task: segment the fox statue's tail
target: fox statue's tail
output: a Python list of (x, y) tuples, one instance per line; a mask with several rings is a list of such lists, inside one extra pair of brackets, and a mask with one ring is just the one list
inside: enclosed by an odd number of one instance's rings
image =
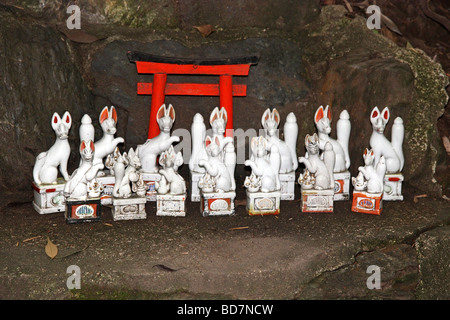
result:
[(391, 143), (400, 161), (400, 167), (399, 171), (403, 170), (404, 162), (404, 157), (402, 148), (404, 136), (404, 128), (403, 121), (401, 117), (397, 117), (394, 121), (394, 123), (392, 127), (391, 138)]
[(350, 167), (350, 160), (348, 147), (349, 143), (349, 139), (351, 130), (351, 125), (349, 113), (348, 114), (347, 110), (343, 110), (340, 114), (340, 118), (337, 122), (337, 139), (344, 151), (345, 161), (345, 165), (347, 169)]
[(284, 130), (284, 140), (289, 149), (291, 153), (291, 157), (293, 160), (293, 169), (294, 171), (298, 168), (298, 164), (296, 152), (296, 148), (298, 135), (298, 126), (295, 114), (292, 112), (287, 115), (286, 121), (284, 125), (283, 132)]
[(39, 176), (41, 169), (43, 166), (44, 165), (47, 154), (47, 152), (42, 152), (36, 157), (36, 161), (34, 166), (33, 169), (33, 178), (36, 183), (39, 184), (41, 183), (40, 177)]

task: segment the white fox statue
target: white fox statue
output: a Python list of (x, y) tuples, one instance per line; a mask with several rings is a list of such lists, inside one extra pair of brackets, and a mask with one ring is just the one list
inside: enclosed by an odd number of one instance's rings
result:
[(314, 119), (316, 127), (318, 131), (319, 143), (319, 149), (324, 150), (326, 142), (330, 142), (335, 153), (335, 163), (333, 172), (337, 173), (346, 171), (350, 166), (350, 160), (348, 148), (349, 139), (351, 128), (350, 117), (348, 112), (344, 110), (340, 113), (340, 117), (337, 123), (337, 140), (330, 137), (331, 129), (331, 120), (332, 120), (330, 107), (327, 105), (326, 107), (320, 106), (316, 111)]
[(158, 172), (157, 162), (157, 158), (162, 152), (166, 150), (174, 143), (181, 140), (178, 136), (169, 136), (175, 119), (175, 111), (171, 103), (168, 108), (164, 103), (158, 110), (157, 115), (157, 120), (160, 130), (159, 135), (151, 139), (149, 139), (143, 144), (137, 147), (143, 172), (156, 173)]
[(312, 175), (314, 179), (313, 188), (317, 190), (332, 189), (334, 188), (334, 182), (333, 171), (335, 159), (335, 155), (330, 141), (326, 143), (321, 158), (319, 146), (319, 139), (316, 133), (311, 136), (306, 134), (305, 141), (305, 146), (307, 151), (308, 157), (299, 157), (298, 161), (306, 166), (305, 173), (299, 177), (299, 181), (304, 181), (304, 175)]
[[(357, 168), (363, 176), (366, 182), (367, 182), (366, 187), (368, 193), (382, 193), (384, 184), (384, 178), (386, 171), (386, 164), (384, 156), (381, 156), (376, 166), (374, 166), (374, 162), (375, 158), (373, 150), (369, 150), (366, 148), (363, 155), (365, 166)], [(355, 187), (357, 179), (353, 178), (352, 181)]]
[(298, 166), (296, 151), (296, 146), (298, 134), (298, 127), (295, 115), (292, 112), (288, 114), (284, 128), (284, 141), (278, 137), (278, 127), (280, 123), (280, 115), (275, 107), (271, 112), (269, 108), (263, 113), (261, 121), (263, 127), (266, 133), (266, 138), (268, 142), (267, 146), (270, 148), (272, 144), (276, 145), (280, 154), (281, 160), (280, 170), (279, 173), (288, 173), (296, 170)]
[(131, 147), (127, 155), (126, 151), (120, 156), (118, 158), (114, 166), (115, 180), (115, 185), (113, 191), (113, 196), (117, 198), (129, 198), (132, 194), (132, 190), (131, 183), (138, 181), (140, 176), (138, 170), (142, 167), (139, 158), (139, 150), (134, 151)]
[(66, 111), (62, 118), (55, 112), (52, 117), (51, 125), (56, 135), (56, 140), (52, 147), (48, 151), (40, 153), (36, 158), (36, 161), (33, 170), (33, 178), (35, 183), (40, 184), (56, 184), (58, 176), (58, 166), (63, 177), (66, 181), (69, 180), (69, 175), (67, 171), (67, 163), (71, 152), (68, 140), (68, 136), (72, 123), (72, 119), (70, 113)]
[[(117, 113), (115, 107), (111, 106), (109, 110), (106, 105), (101, 112), (99, 118), (99, 122), (103, 131), (103, 135), (101, 139), (95, 142), (95, 148), (94, 165), (99, 163), (103, 163), (103, 159), (112, 153), (113, 153), (119, 143), (123, 143), (124, 141), (123, 137), (114, 138), (114, 134), (116, 133)], [(98, 175), (104, 175), (104, 171), (99, 171)]]
[(175, 153), (173, 146), (170, 146), (169, 149), (163, 152), (160, 157), (159, 162), (162, 168), (158, 171), (162, 175), (160, 183), (156, 182), (156, 189), (158, 192), (158, 194), (167, 194), (178, 195), (186, 193), (186, 184), (184, 179), (177, 171), (179, 167), (183, 164), (183, 157), (181, 152)]
[(235, 185), (234, 176), (231, 175), (229, 170), (223, 160), (221, 144), (219, 139), (216, 135), (214, 138), (207, 136), (205, 141), (206, 151), (208, 155), (208, 160), (203, 159), (199, 161), (199, 165), (204, 167), (206, 171), (205, 175), (208, 174), (214, 181), (215, 188), (214, 192), (227, 192), (235, 190)]
[(101, 163), (94, 165), (93, 162), (95, 150), (94, 142), (90, 140), (86, 141), (82, 140), (79, 148), (81, 159), (80, 166), (74, 171), (65, 185), (64, 194), (66, 198), (75, 199), (86, 200), (88, 196), (88, 183), (96, 177), (98, 171), (104, 168), (103, 164)]
[[(253, 173), (258, 179), (260, 183), (259, 188), (261, 192), (271, 192), (281, 190), (281, 185), (279, 176), (279, 172), (281, 163), (281, 158), (278, 149), (276, 145), (272, 145), (269, 155), (267, 149), (267, 140), (261, 136), (259, 137), (253, 137), (251, 141), (252, 156), (250, 160), (245, 160), (245, 165), (251, 167)], [(247, 177), (245, 182), (248, 182), (253, 178)]]
[(370, 145), (374, 153), (374, 165), (376, 166), (383, 155), (386, 163), (386, 173), (398, 173), (402, 171), (404, 164), (404, 159), (402, 147), (404, 136), (404, 128), (403, 121), (401, 117), (396, 118), (392, 127), (391, 138), (390, 142), (384, 135), (384, 131), (390, 117), (389, 109), (386, 107), (381, 111), (376, 107), (374, 107), (371, 113), (370, 120), (372, 124), (373, 131), (370, 140)]
[[(225, 137), (226, 125), (228, 119), (226, 109), (215, 107), (210, 116), (210, 125), (212, 129), (212, 135), (211, 140), (218, 143), (220, 151), (220, 158), (228, 170), (231, 177), (232, 190), (235, 190), (235, 184), (234, 175), (236, 163), (236, 156), (233, 139), (232, 137)], [(209, 160), (209, 156), (206, 150), (206, 128), (203, 121), (203, 117), (199, 114), (195, 114), (191, 128), (192, 140), (192, 151), (189, 163), (189, 167), (192, 172), (204, 173), (206, 167), (201, 165), (200, 162)]]

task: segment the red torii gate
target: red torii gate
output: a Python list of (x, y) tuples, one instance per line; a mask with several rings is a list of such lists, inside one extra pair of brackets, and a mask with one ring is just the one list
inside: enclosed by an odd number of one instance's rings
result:
[[(228, 136), (232, 131), (227, 129), (233, 129), (233, 96), (246, 96), (247, 86), (244, 84), (232, 84), (232, 76), (248, 76), (249, 70), (251, 65), (257, 64), (259, 57), (254, 56), (220, 59), (201, 59), (201, 60), (178, 58), (163, 57), (134, 51), (128, 51), (127, 55), (130, 62), (135, 62), (138, 74), (154, 74), (153, 83), (137, 82), (137, 94), (144, 95), (152, 95), (148, 135), (148, 140), (159, 134), (159, 127), (156, 120), (156, 114), (160, 106), (164, 103), (166, 95), (212, 96), (219, 96), (220, 102), (220, 107), (224, 107), (227, 111), (228, 119), (226, 130)], [(167, 74), (188, 75), (219, 75), (219, 84), (179, 83), (167, 83)]]

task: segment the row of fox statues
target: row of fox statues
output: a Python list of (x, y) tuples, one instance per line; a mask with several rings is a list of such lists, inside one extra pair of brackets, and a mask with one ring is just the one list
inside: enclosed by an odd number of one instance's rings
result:
[[(124, 143), (124, 139), (116, 136), (117, 112), (113, 106), (103, 108), (98, 120), (103, 132), (101, 139), (95, 141), (95, 132), (92, 120), (87, 114), (82, 117), (79, 131), (80, 141), (80, 162), (78, 168), (69, 176), (67, 165), (71, 150), (68, 139), (73, 117), (66, 111), (61, 118), (56, 112), (52, 115), (51, 124), (57, 139), (49, 150), (38, 155), (33, 170), (34, 207), (39, 213), (64, 212), (68, 223), (100, 220), (102, 206), (112, 206), (113, 220), (146, 219), (145, 205), (147, 201), (157, 201), (157, 215), (184, 216), (188, 189), (191, 202), (200, 202), (200, 210), (204, 216), (231, 215), (235, 212), (236, 183), (235, 179), (236, 155), (234, 138), (226, 135), (227, 113), (225, 108), (214, 108), (208, 119), (213, 134), (208, 135), (203, 115), (197, 113), (193, 118), (191, 129), (192, 148), (189, 162), (190, 180), (189, 187), (178, 171), (183, 162), (182, 154), (174, 150), (174, 144), (180, 141), (180, 137), (171, 135), (175, 114), (174, 106), (162, 104), (156, 115), (160, 134), (133, 149), (121, 153), (118, 146)], [(376, 106), (369, 115), (373, 130), (370, 139), (370, 147), (363, 151), (364, 166), (359, 167), (357, 177), (350, 177), (349, 141), (351, 129), (350, 115), (346, 110), (342, 111), (336, 124), (336, 140), (330, 136), (332, 129), (331, 108), (320, 106), (313, 117), (318, 132), (305, 136), (305, 154), (297, 158), (298, 123), (294, 113), (288, 113), (283, 128), (283, 140), (279, 136), (280, 115), (277, 109), (266, 109), (262, 116), (261, 123), (264, 134), (251, 138), (249, 159), (245, 160), (245, 165), (251, 169), (251, 174), (244, 179), (247, 199), (247, 210), (250, 215), (280, 214), (280, 201), (294, 199), (296, 181), (301, 186), (302, 212), (333, 212), (333, 201), (350, 200), (350, 184), (353, 184), (352, 211), (374, 214), (381, 214), (383, 200), (403, 200), (401, 190), (404, 159), (402, 149), (404, 134), (403, 120), (399, 117), (394, 120), (390, 142), (383, 133), (391, 115), (387, 107), (380, 111)], [(301, 163), (303, 170), (296, 180), (296, 171)]]

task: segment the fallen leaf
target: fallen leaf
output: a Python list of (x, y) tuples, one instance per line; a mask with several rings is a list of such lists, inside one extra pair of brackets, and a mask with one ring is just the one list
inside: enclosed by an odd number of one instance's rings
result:
[(69, 253), (65, 254), (66, 255), (56, 257), (56, 259), (62, 259), (73, 255), (81, 252), (88, 248), (90, 244), (88, 244), (88, 245), (81, 249), (78, 249)]
[(54, 259), (58, 253), (58, 249), (56, 245), (51, 241), (49, 237), (47, 237), (48, 241), (46, 246), (45, 247), (45, 251), (48, 256), (52, 259)]
[(111, 227), (113, 227), (113, 225), (108, 223), (103, 223), (103, 225)]
[(397, 26), (390, 18), (383, 14), (381, 14), (381, 22), (388, 28), (392, 31), (400, 35), (402, 35), (402, 34)]
[(207, 24), (205, 25), (197, 26), (193, 26), (193, 28), (197, 29), (205, 39), (207, 37), (216, 30), (214, 28), (211, 24)]

